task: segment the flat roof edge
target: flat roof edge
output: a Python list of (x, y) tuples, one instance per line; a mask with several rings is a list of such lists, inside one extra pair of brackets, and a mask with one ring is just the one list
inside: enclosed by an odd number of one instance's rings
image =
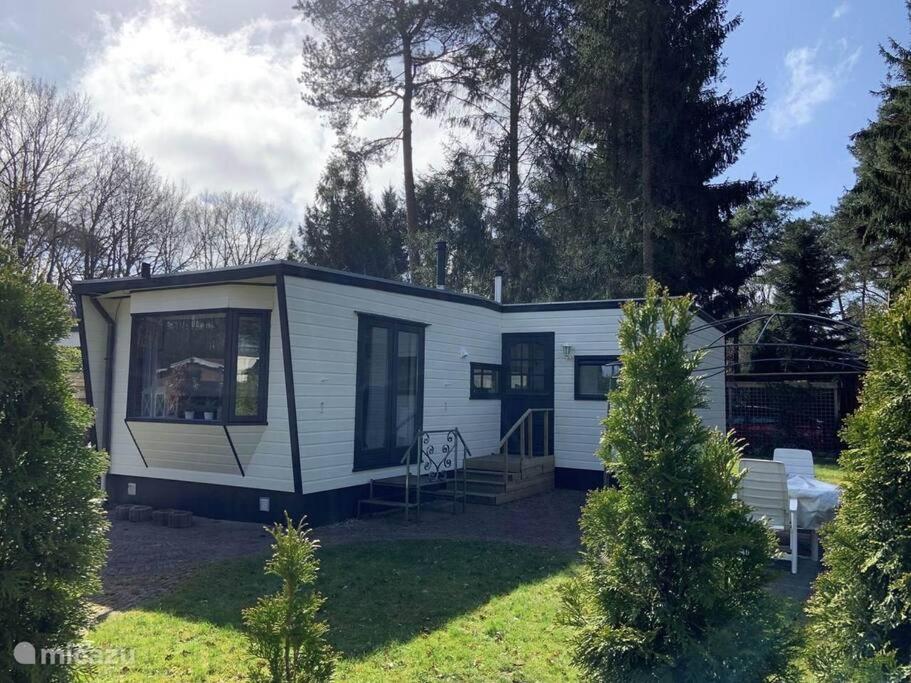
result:
[[(284, 275), (313, 280), (477, 306), (504, 313), (586, 310), (617, 310), (630, 301), (640, 301), (640, 298), (503, 304), (477, 295), (433, 288), (289, 261), (282, 260), (208, 270), (161, 274), (146, 278), (139, 276), (119, 278), (76, 281), (72, 286), (73, 296), (94, 296), (120, 291), (159, 290), (218, 284), (238, 284), (237, 280)], [(717, 322), (697, 307), (695, 313), (700, 319), (713, 324)]]

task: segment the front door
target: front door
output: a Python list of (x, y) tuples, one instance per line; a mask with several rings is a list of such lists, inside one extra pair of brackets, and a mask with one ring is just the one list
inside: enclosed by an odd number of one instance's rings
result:
[[(501, 436), (505, 434), (528, 409), (554, 409), (554, 332), (537, 333), (506, 333), (502, 335)], [(533, 431), (533, 454), (541, 456), (544, 452), (544, 419), (549, 420), (549, 441), (547, 452), (553, 455), (553, 411), (549, 413), (535, 413)], [(518, 432), (510, 438), (509, 453), (518, 453), (520, 445)]]

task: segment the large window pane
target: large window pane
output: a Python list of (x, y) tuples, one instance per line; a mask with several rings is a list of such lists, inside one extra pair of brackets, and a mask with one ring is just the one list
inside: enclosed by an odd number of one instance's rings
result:
[(133, 361), (134, 383), (132, 400), (133, 416), (196, 420), (218, 420), (222, 417), (225, 374), (225, 340), (226, 318), (224, 313), (162, 316), (144, 316), (137, 319), (133, 332), (137, 335)]
[(409, 446), (415, 435), (417, 419), (418, 381), (418, 357), (419, 335), (413, 332), (399, 331), (398, 336), (397, 363), (396, 422), (396, 446)]
[(366, 381), (364, 416), (364, 446), (368, 449), (383, 448), (386, 442), (387, 424), (387, 414), (389, 330), (383, 327), (371, 327), (365, 347)]
[(257, 315), (239, 315), (237, 319), (237, 335), (236, 380), (234, 402), (234, 416), (250, 418), (260, 415), (262, 407), (260, 403), (260, 390), (265, 353), (262, 347), (264, 340), (264, 317)]

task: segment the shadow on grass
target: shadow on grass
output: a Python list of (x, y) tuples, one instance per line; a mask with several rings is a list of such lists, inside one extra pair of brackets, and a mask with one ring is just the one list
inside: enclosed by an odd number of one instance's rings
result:
[[(348, 657), (359, 657), (393, 642), (405, 642), (422, 633), (433, 631), (456, 617), (472, 611), (497, 596), (507, 594), (524, 584), (534, 583), (567, 569), (577, 559), (573, 553), (511, 544), (442, 540), (412, 540), (343, 545), (322, 549), (319, 589), (327, 599), (323, 614), (331, 626), (330, 641)], [(179, 618), (207, 622), (220, 627), (241, 629), (241, 609), (253, 604), (258, 596), (277, 590), (278, 581), (263, 574), (264, 556), (207, 567), (165, 598), (143, 608), (168, 613)]]

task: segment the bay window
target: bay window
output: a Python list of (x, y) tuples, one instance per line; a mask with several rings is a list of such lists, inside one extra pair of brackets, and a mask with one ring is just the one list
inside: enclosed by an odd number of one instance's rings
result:
[(226, 423), (265, 423), (268, 362), (268, 335), (270, 314), (268, 310), (227, 309), (201, 311), (133, 314), (127, 416), (132, 420)]

